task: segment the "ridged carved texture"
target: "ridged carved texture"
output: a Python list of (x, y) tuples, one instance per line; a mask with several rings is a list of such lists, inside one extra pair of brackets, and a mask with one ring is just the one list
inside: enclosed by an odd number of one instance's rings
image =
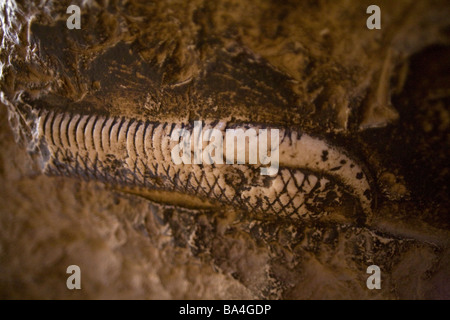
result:
[[(339, 205), (344, 197), (353, 198), (363, 212), (369, 214), (371, 209), (371, 192), (367, 177), (360, 166), (344, 152), (322, 140), (297, 132), (279, 128), (280, 143), (279, 148), (280, 168), (276, 176), (265, 176), (260, 174), (260, 165), (238, 164), (215, 164), (209, 165), (183, 164), (175, 165), (171, 157), (171, 150), (179, 142), (171, 140), (171, 133), (176, 128), (193, 129), (193, 123), (159, 123), (123, 118), (110, 118), (105, 116), (64, 113), (43, 110), (36, 116), (34, 138), (42, 155), (44, 172), (50, 175), (65, 175), (99, 180), (109, 184), (153, 190), (175, 191), (235, 207), (258, 214), (305, 219), (319, 217), (326, 213), (328, 207)], [(203, 132), (208, 129), (216, 128), (224, 134), (231, 125), (218, 121), (205, 121), (203, 127)], [(263, 127), (246, 124), (231, 126), (245, 130), (251, 128), (257, 130)]]

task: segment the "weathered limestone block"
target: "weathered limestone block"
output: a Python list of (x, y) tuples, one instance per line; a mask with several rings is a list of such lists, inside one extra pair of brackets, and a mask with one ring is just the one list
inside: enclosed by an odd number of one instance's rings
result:
[[(376, 1), (382, 12), (382, 28), (374, 31), (366, 28), (368, 1), (180, 1), (5, 1), (1, 5), (0, 98), (1, 102), (0, 181), (0, 297), (11, 298), (351, 298), (450, 298), (449, 238), (450, 226), (448, 182), (449, 177), (450, 7), (447, 1)], [(173, 164), (171, 134), (178, 129), (193, 129), (194, 121), (203, 121), (202, 134), (214, 128), (225, 138), (227, 129), (241, 129), (245, 132), (275, 129), (280, 131), (279, 166), (275, 175), (261, 175), (262, 164)], [(83, 289), (74, 293), (65, 288), (66, 268), (75, 263), (83, 269)], [(366, 285), (368, 265), (378, 265), (382, 272), (382, 290), (369, 290)], [(66, 8), (73, 3), (81, 8), (81, 29), (68, 29)]]

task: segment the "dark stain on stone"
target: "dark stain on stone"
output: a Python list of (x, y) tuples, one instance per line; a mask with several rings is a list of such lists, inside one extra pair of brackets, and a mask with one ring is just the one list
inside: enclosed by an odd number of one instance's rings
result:
[(326, 162), (328, 159), (328, 154), (329, 154), (327, 150), (323, 150), (322, 153), (321, 157), (323, 162)]

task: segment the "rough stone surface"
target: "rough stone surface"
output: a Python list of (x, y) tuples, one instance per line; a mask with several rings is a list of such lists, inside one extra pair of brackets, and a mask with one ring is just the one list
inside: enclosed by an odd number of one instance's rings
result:
[[(415, 299), (450, 298), (450, 222), (448, 182), (449, 178), (450, 30), (448, 1), (377, 1), (382, 10), (382, 29), (369, 31), (365, 26), (369, 1), (249, 1), (79, 1), (82, 12), (82, 30), (68, 30), (65, 26), (67, 1), (16, 1), (6, 0), (0, 6), (1, 29), (0, 76), (1, 101), (0, 124), (0, 298), (122, 298), (179, 299), (254, 298), (287, 299), (342, 298)], [(43, 175), (39, 167), (39, 154), (29, 148), (32, 136), (26, 112), (45, 108), (53, 111), (128, 117), (154, 121), (187, 121), (209, 119), (270, 125), (300, 130), (323, 138), (355, 155), (367, 167), (375, 197), (371, 220), (346, 220), (330, 217), (311, 221), (257, 218), (247, 211), (230, 206), (196, 209), (152, 197), (99, 182)], [(75, 263), (82, 269), (82, 291), (66, 290), (66, 268)], [(368, 290), (366, 268), (373, 263), (382, 269), (382, 290)]]

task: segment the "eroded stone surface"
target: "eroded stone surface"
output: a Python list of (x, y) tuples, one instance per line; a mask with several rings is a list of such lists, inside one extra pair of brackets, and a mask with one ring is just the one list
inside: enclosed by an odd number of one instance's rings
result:
[[(6, 128), (6, 113), (2, 111), (0, 171), (1, 175), (0, 244), (2, 297), (172, 298), (449, 298), (449, 200), (448, 196), (449, 130), (449, 7), (446, 1), (379, 1), (383, 16), (382, 31), (370, 31), (365, 28), (367, 1), (344, 6), (336, 2), (298, 3), (223, 1), (155, 2), (111, 2), (107, 8), (91, 1), (82, 6), (82, 30), (68, 30), (65, 26), (67, 4), (61, 1), (47, 3), (6, 1), (2, 4), (1, 101), (7, 108), (13, 132)], [(346, 150), (359, 159), (373, 181), (375, 200), (372, 220), (346, 219), (337, 214), (315, 221), (257, 218), (235, 207), (186, 209), (184, 199), (170, 205), (158, 196), (146, 197), (145, 193), (119, 189), (100, 183), (41, 176), (38, 153), (26, 149), (32, 140), (32, 118), (27, 118), (26, 108), (107, 117), (126, 117), (162, 122), (184, 122), (206, 119), (278, 126), (310, 133)], [(83, 271), (83, 292), (71, 293), (65, 287), (65, 267), (78, 263)], [(378, 264), (382, 271), (382, 290), (369, 291), (365, 286), (367, 265)]]

